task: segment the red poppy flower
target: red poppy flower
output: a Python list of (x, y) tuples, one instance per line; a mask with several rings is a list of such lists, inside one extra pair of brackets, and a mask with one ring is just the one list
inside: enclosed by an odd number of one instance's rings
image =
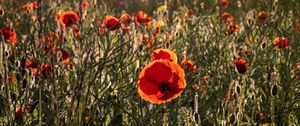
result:
[(225, 35), (229, 35), (232, 34), (237, 33), (239, 29), (239, 25), (238, 24), (234, 24), (229, 26), (229, 31), (227, 31), (226, 30)]
[(121, 6), (124, 6), (125, 4), (126, 3), (122, 0), (119, 2), (120, 7)]
[(159, 104), (163, 103), (168, 102), (178, 97), (182, 92), (186, 86), (185, 76), (184, 71), (179, 65), (173, 62), (171, 62), (167, 60), (155, 60), (146, 66), (141, 72), (139, 76), (138, 87), (138, 92), (141, 97), (141, 98), (154, 104)]
[(108, 16), (108, 15), (104, 17), (103, 24), (107, 29), (111, 30), (115, 30), (120, 28), (121, 26), (121, 24), (118, 19), (112, 16)]
[(194, 73), (195, 72), (196, 72), (197, 67), (195, 66), (195, 62), (191, 60), (183, 60), (181, 63), (181, 67), (184, 68), (185, 68), (190, 71)]
[(191, 88), (196, 91), (197, 90), (199, 89), (199, 85), (195, 83), (194, 83)]
[(220, 0), (221, 7), (222, 6), (226, 8), (229, 6), (229, 1), (227, 0)]
[(157, 49), (154, 51), (153, 52), (151, 56), (152, 61), (159, 60), (159, 59), (163, 59), (168, 60), (177, 64), (177, 58), (176, 54), (172, 51), (167, 49)]
[(159, 33), (159, 29), (164, 26), (165, 26), (165, 23), (163, 21), (159, 20), (159, 22), (158, 20), (154, 27), (154, 33), (155, 35)]
[(81, 34), (80, 30), (76, 27), (75, 26), (72, 30), (72, 32), (75, 38), (78, 39), (80, 38)]
[(77, 23), (79, 19), (79, 16), (77, 15), (78, 14), (70, 10), (67, 11), (63, 12), (62, 13), (60, 16), (59, 20), (60, 24), (66, 27), (69, 27)]
[(299, 60), (296, 64), (296, 68), (299, 69), (300, 69), (300, 62)]
[(35, 0), (35, 2), (28, 3), (23, 6), (22, 7), (23, 10), (28, 11), (32, 10), (36, 10), (38, 6), (38, 4)]
[(16, 76), (7, 76), (7, 80), (8, 82), (12, 82), (12, 83), (16, 82), (17, 79)]
[(92, 116), (88, 114), (85, 116), (85, 120), (88, 122), (91, 120)]
[(153, 37), (154, 38), (150, 38), (150, 39), (147, 43), (147, 45), (146, 45), (149, 50), (151, 50), (152, 47), (156, 41), (157, 40)]
[(152, 19), (153, 18), (146, 13), (142, 11), (138, 11), (136, 15), (135, 20), (137, 26), (141, 26), (141, 24), (143, 24), (147, 26), (150, 25), (150, 22)]
[(120, 22), (125, 25), (129, 25), (131, 21), (131, 16), (129, 14), (125, 13), (123, 13), (120, 17), (121, 22), (120, 20)]
[(280, 49), (284, 48), (288, 48), (288, 43), (287, 38), (282, 37), (282, 38), (277, 37), (278, 38), (275, 38), (274, 42), (275, 46), (278, 46), (276, 47)]
[(16, 107), (15, 116), (15, 120), (19, 120), (22, 116), (23, 111), (24, 113), (24, 108), (18, 105)]
[(231, 26), (231, 33), (237, 33), (239, 29), (239, 25), (237, 24), (233, 24), (235, 25)]
[(225, 22), (226, 20), (226, 23), (230, 25), (233, 24), (234, 20), (234, 18), (230, 13), (226, 12), (225, 12), (223, 13), (222, 14), (220, 20), (221, 22)]
[(237, 70), (240, 74), (244, 74), (246, 72), (247, 68), (247, 62), (243, 59), (238, 59), (234, 62)]
[(226, 92), (223, 97), (224, 100), (228, 100), (232, 98), (235, 98), (236, 96), (236, 94), (232, 92), (230, 93), (231, 92)]
[(295, 26), (295, 29), (299, 31), (300, 31), (300, 24), (299, 24)]
[(87, 8), (89, 4), (88, 3), (87, 1), (83, 1), (82, 3), (82, 7), (85, 8)]
[(36, 68), (37, 67), (37, 63), (33, 60), (29, 61), (28, 60), (25, 64), (26, 67), (32, 68)]
[(189, 8), (188, 11), (188, 15), (191, 15), (189, 16), (194, 15), (194, 9), (193, 8)]
[(267, 19), (267, 15), (265, 11), (261, 11), (258, 13), (258, 17), (261, 22), (263, 22)]
[(51, 72), (52, 68), (52, 66), (48, 64), (43, 64), (41, 67), (41, 71), (43, 76), (45, 76), (50, 73), (48, 72)]
[(1, 30), (2, 34), (3, 35), (5, 40), (6, 40), (6, 42), (10, 43), (14, 43), (16, 41), (17, 37), (17, 35), (15, 31), (7, 27), (3, 27)]
[(60, 51), (62, 55), (61, 58), (61, 62), (64, 64), (69, 64), (70, 60), (70, 56), (68, 52), (62, 49), (58, 50)]

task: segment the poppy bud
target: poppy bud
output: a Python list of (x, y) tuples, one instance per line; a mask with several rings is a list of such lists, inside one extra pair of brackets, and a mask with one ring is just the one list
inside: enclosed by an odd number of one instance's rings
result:
[(246, 72), (247, 68), (247, 62), (243, 59), (239, 59), (235, 61), (235, 65), (237, 70), (240, 74), (244, 74)]

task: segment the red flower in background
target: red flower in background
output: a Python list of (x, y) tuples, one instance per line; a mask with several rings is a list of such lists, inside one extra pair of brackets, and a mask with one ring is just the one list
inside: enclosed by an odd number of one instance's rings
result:
[(237, 70), (240, 74), (244, 74), (246, 72), (247, 68), (247, 66), (248, 66), (246, 61), (243, 59), (238, 59), (234, 62)]
[(120, 17), (120, 22), (125, 25), (129, 25), (131, 22), (131, 16), (128, 14), (127, 13), (123, 13)]
[(43, 64), (41, 67), (41, 71), (43, 76), (47, 76), (45, 75), (50, 74), (48, 73), (52, 71), (52, 66), (48, 64)]
[(26, 11), (35, 10), (38, 8), (38, 4), (35, 0), (35, 2), (28, 3), (23, 6), (22, 5), (22, 9)]
[(10, 43), (14, 43), (16, 41), (17, 37), (16, 31), (13, 30), (7, 27), (3, 27), (1, 30), (2, 36), (3, 34), (5, 41), (6, 39), (6, 42)]
[(288, 48), (288, 43), (287, 38), (282, 37), (282, 38), (277, 37), (276, 39), (275, 37), (274, 44), (276, 46), (278, 46), (276, 47), (280, 49), (284, 48)]
[(165, 26), (165, 24), (162, 20), (158, 20), (156, 24), (154, 26), (154, 33), (155, 35), (159, 33), (159, 29), (164, 26)]
[(83, 1), (82, 3), (82, 7), (85, 8), (87, 8), (89, 4), (88, 3), (87, 1)]
[(157, 49), (154, 51), (153, 52), (151, 56), (152, 61), (158, 60), (161, 59), (167, 60), (172, 62), (177, 63), (177, 58), (176, 54), (172, 51), (167, 49)]
[(183, 60), (181, 63), (181, 67), (184, 68), (185, 68), (190, 71), (194, 73), (195, 72), (196, 72), (197, 67), (195, 66), (195, 62), (191, 60)]
[(67, 11), (63, 12), (62, 13), (60, 16), (59, 20), (60, 24), (66, 27), (69, 27), (77, 23), (79, 19), (79, 16), (77, 15), (78, 14), (70, 10)]
[(258, 19), (262, 22), (263, 22), (267, 19), (267, 15), (266, 12), (262, 10), (262, 12), (261, 10), (258, 14)]
[(239, 29), (239, 25), (237, 24), (232, 24), (234, 25), (229, 25), (229, 30), (225, 32), (225, 35), (229, 35), (232, 34), (237, 33)]
[(222, 23), (225, 22), (230, 25), (233, 24), (234, 20), (234, 18), (230, 13), (226, 12), (225, 12), (223, 13), (222, 14), (220, 20)]
[(235, 24), (231, 26), (231, 33), (237, 33), (239, 29), (239, 25), (237, 24)]
[(121, 24), (118, 19), (112, 16), (107, 15), (107, 16), (104, 17), (103, 24), (107, 29), (111, 30), (115, 30), (120, 28), (121, 26)]
[(191, 15), (189, 16), (194, 15), (194, 9), (193, 8), (189, 8), (188, 11), (188, 15)]
[(146, 13), (142, 11), (138, 11), (135, 17), (135, 21), (137, 26), (141, 26), (141, 24), (143, 24), (147, 26), (150, 25), (150, 22), (152, 19), (153, 18)]
[(18, 105), (16, 105), (15, 116), (15, 120), (17, 120), (21, 119), (23, 114), (22, 114), (24, 111), (24, 107), (22, 107)]
[(33, 60), (29, 61), (28, 60), (25, 64), (26, 67), (32, 68), (36, 68), (37, 67), (37, 63)]
[(141, 97), (145, 100), (150, 102), (154, 104), (159, 104), (163, 103), (168, 102), (178, 97), (182, 92), (186, 86), (185, 76), (184, 71), (179, 65), (173, 62), (171, 62), (167, 60), (155, 60), (146, 66), (141, 72), (139, 76), (138, 87), (138, 92)]
[(61, 56), (61, 62), (64, 64), (69, 64), (70, 60), (70, 56), (68, 52), (62, 49), (58, 50), (60, 51), (62, 55)]
[(222, 6), (226, 8), (229, 6), (229, 1), (227, 0), (220, 0), (221, 7)]
[(299, 24), (295, 26), (295, 29), (298, 31), (300, 31), (300, 24)]
[(156, 40), (154, 37), (152, 38), (150, 38), (146, 45), (149, 50), (151, 50), (152, 46), (155, 44)]

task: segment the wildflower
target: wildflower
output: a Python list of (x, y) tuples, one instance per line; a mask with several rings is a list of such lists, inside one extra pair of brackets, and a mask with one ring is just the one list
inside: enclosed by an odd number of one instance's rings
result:
[(108, 15), (104, 17), (103, 24), (107, 29), (111, 30), (115, 30), (120, 28), (121, 24), (118, 19), (112, 16), (108, 16)]
[(68, 52), (62, 49), (58, 50), (60, 51), (62, 55), (61, 56), (61, 62), (64, 64), (69, 64), (70, 60), (70, 56)]
[(300, 31), (300, 24), (299, 24), (295, 26), (295, 29), (298, 31)]
[(121, 6), (124, 6), (125, 4), (126, 3), (122, 0), (119, 2), (120, 7)]
[(149, 50), (151, 50), (151, 48), (154, 44), (156, 41), (157, 40), (153, 37), (152, 39), (151, 37), (147, 43), (147, 45), (146, 45)]
[(188, 11), (188, 15), (191, 15), (189, 16), (194, 15), (194, 9), (193, 8), (189, 8)]
[(198, 84), (194, 83), (191, 88), (196, 91), (197, 90), (200, 88)]
[(10, 43), (14, 43), (16, 41), (17, 37), (16, 31), (13, 30), (7, 27), (3, 27), (1, 30), (2, 36), (3, 34), (5, 41), (6, 39), (6, 42)]
[(194, 72), (192, 73), (196, 72), (197, 67), (195, 66), (195, 62), (191, 60), (183, 60), (181, 63), (181, 67), (184, 68), (185, 68), (189, 71)]
[(179, 65), (173, 62), (171, 62), (167, 60), (155, 60), (146, 66), (141, 72), (139, 76), (138, 87), (138, 92), (141, 97), (145, 100), (150, 102), (154, 104), (159, 104), (163, 103), (168, 102), (178, 97), (182, 92), (186, 86), (185, 76), (184, 71)]
[(72, 29), (73, 34), (76, 39), (79, 39), (81, 35), (81, 33), (79, 29), (75, 27), (73, 28), (75, 29)]
[(267, 15), (266, 12), (262, 10), (262, 12), (261, 10), (258, 14), (258, 19), (262, 22), (263, 22), (267, 19)]
[(89, 114), (88, 113), (85, 117), (85, 119), (88, 123), (91, 119), (93, 117)]
[(287, 48), (288, 48), (288, 43), (287, 38), (282, 37), (282, 38), (277, 37), (276, 39), (275, 37), (274, 43), (275, 47), (276, 45), (278, 49)]
[(120, 17), (121, 22), (120, 20), (120, 22), (125, 25), (129, 25), (131, 22), (131, 16), (128, 14), (127, 13), (123, 13)]
[(66, 27), (69, 27), (77, 23), (79, 19), (79, 18), (78, 14), (70, 10), (64, 12), (60, 15), (59, 20), (60, 24)]
[(136, 15), (135, 20), (137, 26), (141, 26), (141, 24), (143, 24), (147, 26), (149, 25), (151, 20), (152, 20), (152, 17), (150, 16), (146, 13), (142, 11), (138, 11)]
[(37, 67), (37, 63), (33, 60), (29, 61), (28, 60), (25, 64), (26, 67), (31, 68), (36, 68)]
[(236, 94), (232, 92), (227, 91), (224, 95), (223, 98), (224, 100), (228, 100), (232, 98), (236, 98)]
[(221, 7), (222, 6), (226, 8), (229, 6), (229, 1), (227, 0), (220, 0)]
[(230, 25), (233, 24), (234, 20), (234, 18), (230, 13), (226, 12), (222, 13), (220, 20), (222, 23), (226, 21), (226, 23)]
[(17, 120), (21, 119), (21, 118), (23, 114), (22, 113), (24, 112), (24, 108), (18, 105), (16, 106), (15, 115), (15, 120)]
[(82, 3), (82, 7), (85, 8), (87, 8), (89, 4), (88, 3), (87, 1), (83, 1)]
[(232, 34), (237, 33), (239, 29), (239, 25), (238, 24), (234, 24), (229, 26), (229, 31), (227, 31), (226, 30), (225, 35), (229, 35)]
[(46, 76), (48, 74), (50, 74), (48, 73), (52, 70), (52, 66), (48, 64), (43, 64), (41, 67), (41, 71), (43, 76)]
[(154, 34), (158, 34), (159, 33), (159, 29), (164, 26), (165, 26), (165, 23), (161, 20), (157, 21), (157, 22), (154, 27)]
[(176, 54), (172, 51), (167, 49), (158, 49), (154, 50), (151, 56), (152, 61), (159, 60), (159, 59), (163, 59), (168, 60), (172, 62), (177, 63), (177, 58)]
[(243, 59), (238, 59), (234, 62), (237, 70), (240, 74), (244, 74), (246, 72), (247, 68), (247, 62)]
[(25, 11), (36, 10), (38, 8), (38, 4), (35, 0), (35, 2), (28, 3), (22, 6), (22, 9)]
[(235, 24), (231, 26), (231, 33), (237, 33), (239, 29), (239, 25), (237, 24)]

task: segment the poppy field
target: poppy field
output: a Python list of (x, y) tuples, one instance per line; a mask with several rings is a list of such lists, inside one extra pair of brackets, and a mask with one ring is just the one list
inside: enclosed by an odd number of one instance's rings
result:
[(66, 126), (141, 126), (210, 126), (214, 125), (235, 126), (283, 126), (287, 125), (296, 126), (300, 124), (300, 0), (294, 0), (121, 0), (0, 0), (0, 126), (9, 125), (29, 126), (33, 125)]

